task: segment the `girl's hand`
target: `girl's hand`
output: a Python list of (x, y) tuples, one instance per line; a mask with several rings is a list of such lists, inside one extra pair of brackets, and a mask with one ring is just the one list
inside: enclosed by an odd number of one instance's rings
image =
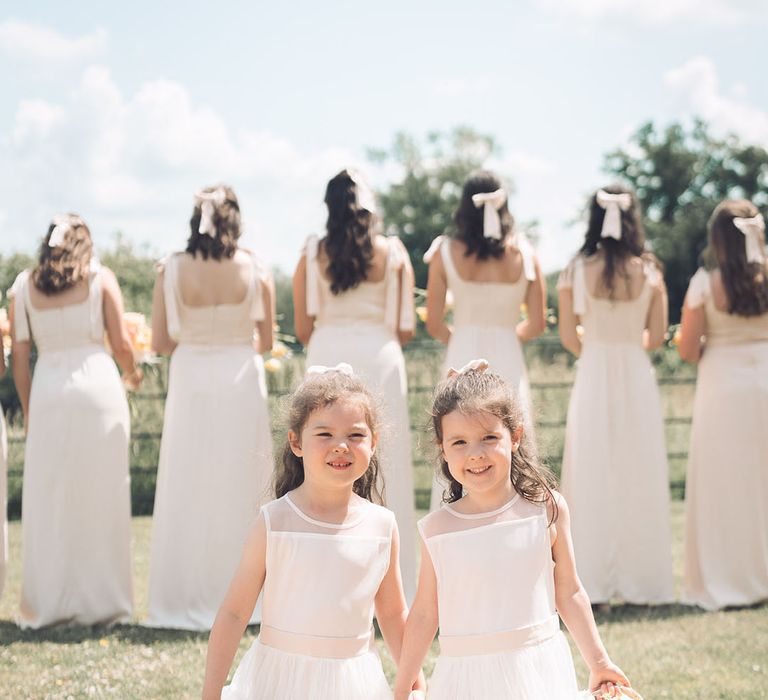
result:
[(122, 377), (123, 384), (128, 391), (136, 391), (139, 387), (143, 379), (143, 372), (140, 367), (136, 366), (130, 373), (124, 373)]
[(609, 661), (590, 670), (589, 683), (590, 690), (594, 693), (600, 692), (606, 697), (614, 697), (618, 694), (617, 685), (621, 685), (629, 687), (631, 685), (628, 679), (621, 669)]

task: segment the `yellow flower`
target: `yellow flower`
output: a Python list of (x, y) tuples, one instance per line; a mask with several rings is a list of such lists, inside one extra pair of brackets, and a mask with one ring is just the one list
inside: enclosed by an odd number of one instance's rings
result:
[(672, 336), (671, 342), (675, 347), (679, 346), (681, 339), (681, 328), (678, 326), (674, 333), (673, 338)]
[(417, 315), (419, 319), (422, 323), (427, 323), (427, 310), (426, 306), (417, 306), (415, 310)]
[(273, 357), (267, 360), (264, 365), (266, 371), (273, 374), (279, 372), (281, 368), (281, 362), (277, 359)]
[(577, 337), (582, 338), (584, 334), (584, 330), (583, 326), (577, 324), (576, 329)]
[(273, 346), (271, 353), (271, 357), (276, 358), (282, 358), (287, 356), (290, 352), (288, 347), (284, 344), (280, 342), (276, 342)]

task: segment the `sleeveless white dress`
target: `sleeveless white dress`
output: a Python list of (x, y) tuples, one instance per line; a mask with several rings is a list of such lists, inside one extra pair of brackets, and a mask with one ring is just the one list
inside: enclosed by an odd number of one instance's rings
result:
[(84, 302), (51, 309), (35, 309), (30, 300), (29, 287), (32, 283), (28, 270), (19, 274), (12, 288), (15, 308), (15, 336), (18, 342), (33, 339), (38, 352), (31, 388), (28, 432), (26, 437), (22, 501), (22, 596), (19, 623), (22, 627), (37, 628), (58, 623), (97, 624), (129, 621), (132, 611), (129, 451), (130, 424), (127, 400), (115, 363), (105, 348), (101, 273), (95, 260), (91, 269), (89, 296)]
[[(238, 565), (250, 524), (268, 495), (274, 466), (263, 361), (252, 345), (255, 322), (264, 318), (260, 281), (264, 270), (256, 257), (251, 255), (253, 273), (246, 297), (241, 303), (194, 307), (183, 304), (178, 282), (179, 253), (164, 260), (164, 292), (169, 336), (179, 342), (171, 358), (154, 508), (150, 566), (148, 626), (195, 630), (209, 630)], [(258, 622), (258, 609), (250, 621)]]
[[(7, 510), (7, 461), (8, 457), (7, 446), (7, 431), (4, 416), (0, 407), (0, 507), (2, 511), (0, 514), (0, 596), (2, 596), (5, 583), (8, 558), (8, 533)], [(0, 352), (2, 352), (2, 347), (0, 347)]]
[(654, 286), (660, 272), (649, 264), (640, 296), (631, 301), (614, 301), (592, 297), (587, 288), (583, 257), (577, 256), (563, 273), (557, 287), (572, 289), (574, 310), (583, 328), (582, 347), (568, 410), (562, 470), (562, 491), (570, 507), (572, 536), (579, 575), (592, 603), (602, 603), (617, 598), (633, 604), (664, 603), (674, 600), (671, 554), (668, 471), (660, 397), (653, 369), (641, 342)]
[(686, 491), (686, 513), (684, 601), (709, 609), (748, 605), (768, 599), (768, 313), (755, 317), (743, 317), (720, 311), (714, 305), (710, 284), (710, 273), (701, 268), (692, 278), (686, 298), (689, 308), (704, 307), (706, 322), (706, 345), (699, 364), (693, 412)]
[(574, 667), (567, 641), (560, 629), (555, 604), (555, 593), (547, 512), (543, 505), (533, 504), (517, 496), (496, 511), (470, 515), (461, 514), (447, 504), (418, 522), (437, 578), (440, 652), (429, 684), (428, 699), (437, 700), (575, 700), (578, 696)]
[(371, 391), (383, 400), (383, 428), (377, 450), (384, 480), (386, 505), (396, 514), (400, 532), (400, 559), (405, 593), (409, 602), (414, 598), (416, 583), (416, 534), (412, 460), (406, 372), (403, 354), (395, 332), (399, 308), (401, 330), (413, 329), (415, 322), (412, 297), (404, 293), (398, 295), (398, 275), (406, 254), (398, 239), (389, 238), (390, 250), (384, 279), (379, 282), (362, 282), (356, 287), (337, 295), (332, 294), (329, 281), (323, 275), (317, 260), (318, 238), (310, 235), (305, 248), (306, 261), (307, 313), (315, 318), (314, 329), (307, 348), (306, 365), (333, 366), (340, 362), (347, 362), (363, 380)]
[(259, 636), (240, 662), (230, 686), (224, 688), (221, 700), (385, 700), (392, 697), (375, 647), (372, 624), (375, 597), (389, 566), (391, 543), (396, 526), (393, 512), (359, 498), (355, 514), (344, 524), (325, 523), (309, 517), (294, 504), (289, 494), (262, 507), (267, 532), (266, 577), (263, 590), (263, 619)]
[[(533, 423), (529, 383), (522, 346), (517, 336), (516, 327), (521, 317), (521, 306), (525, 300), (529, 284), (536, 279), (534, 250), (522, 236), (518, 241), (524, 269), (516, 283), (476, 282), (463, 280), (459, 275), (450, 252), (450, 240), (444, 236), (438, 236), (425, 256), (427, 262), (437, 251), (441, 255), (449, 289), (453, 297), (453, 331), (447, 347), (443, 368), (443, 374), (451, 367), (458, 369), (474, 359), (483, 358), (489, 361), (489, 371), (501, 376), (515, 392), (521, 403), (527, 422), (526, 428), (531, 436)], [(433, 482), (431, 498), (431, 509), (436, 509), (441, 504), (446, 484), (437, 476)]]

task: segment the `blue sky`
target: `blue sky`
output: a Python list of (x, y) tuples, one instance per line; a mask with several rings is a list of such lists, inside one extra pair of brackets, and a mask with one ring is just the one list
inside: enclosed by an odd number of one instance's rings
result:
[(224, 180), (238, 192), (246, 228), (244, 243), (287, 271), (293, 268), (306, 233), (323, 229), (323, 186), (334, 172), (348, 164), (361, 166), (380, 188), (399, 175), (391, 168), (378, 169), (365, 163), (365, 147), (386, 147), (399, 129), (416, 135), (466, 124), (496, 137), (503, 153), (490, 165), (515, 181), (510, 206), (518, 219), (540, 221), (540, 256), (546, 270), (559, 268), (579, 243), (583, 229), (574, 221), (587, 194), (606, 180), (600, 169), (604, 153), (626, 142), (628, 135), (648, 118), (661, 123), (701, 115), (720, 133), (734, 131), (745, 140), (768, 146), (768, 100), (764, 67), (768, 8), (759, 0), (579, 0), (368, 2), (225, 3), (32, 2), (0, 13), (0, 253), (34, 250), (54, 212), (76, 210), (88, 221), (98, 244), (108, 244), (117, 229), (158, 255), (183, 246), (194, 190)]

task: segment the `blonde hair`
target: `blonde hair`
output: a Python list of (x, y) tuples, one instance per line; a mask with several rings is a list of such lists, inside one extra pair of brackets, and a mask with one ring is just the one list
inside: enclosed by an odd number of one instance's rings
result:
[(51, 222), (40, 248), (38, 264), (31, 273), (32, 281), (36, 288), (46, 295), (50, 295), (63, 291), (88, 278), (93, 251), (93, 245), (89, 229), (81, 217), (73, 213), (64, 215), (67, 227), (60, 245), (50, 247), (49, 242), (52, 233), (57, 226), (57, 222)]

